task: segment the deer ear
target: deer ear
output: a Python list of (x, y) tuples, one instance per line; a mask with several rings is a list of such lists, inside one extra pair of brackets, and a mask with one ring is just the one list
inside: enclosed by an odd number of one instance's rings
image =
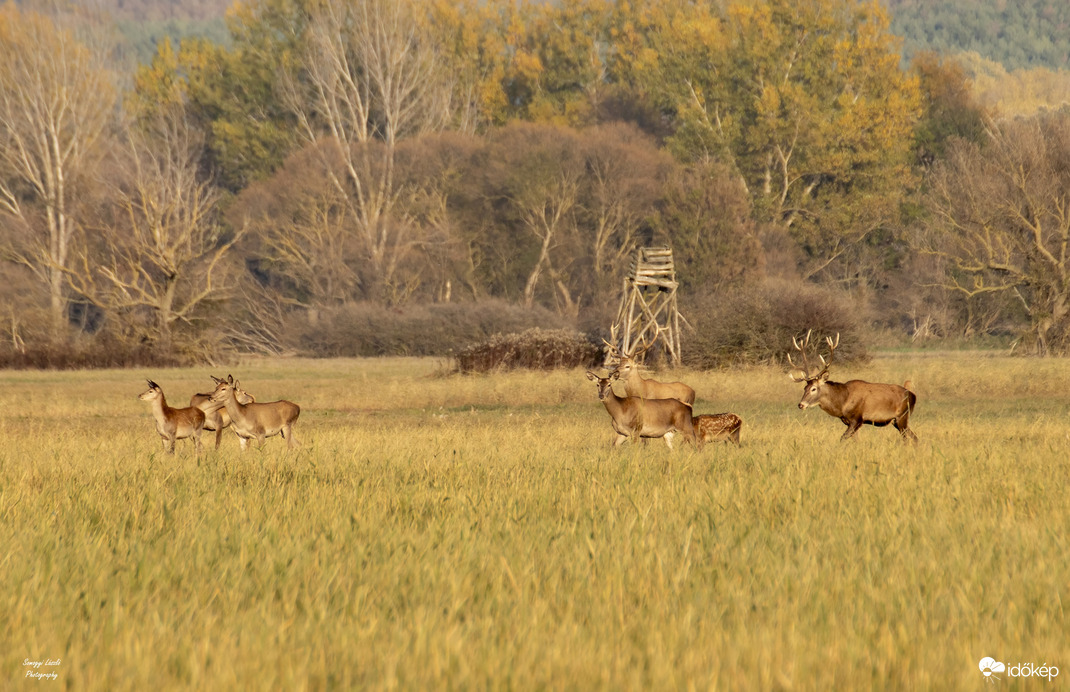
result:
[(829, 376), (829, 372), (827, 370), (823, 372), (822, 372), (819, 377), (819, 382), (824, 383), (828, 381)]
[(586, 374), (587, 379), (592, 380), (590, 381), (595, 381), (599, 379), (595, 373), (591, 371), (587, 371)]
[(610, 375), (610, 380), (616, 380), (620, 377), (620, 373), (619, 370), (614, 370)]

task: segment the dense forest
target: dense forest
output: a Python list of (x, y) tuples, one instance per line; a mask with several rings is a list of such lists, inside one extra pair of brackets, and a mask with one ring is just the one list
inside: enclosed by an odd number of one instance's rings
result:
[[(1055, 70), (1070, 69), (1070, 3), (1060, 0), (881, 0), (891, 16), (891, 32), (903, 38), (903, 56), (909, 60), (918, 51), (933, 51), (945, 55), (973, 53), (1000, 64), (1009, 71), (1039, 67)], [(133, 53), (142, 58), (150, 57), (156, 43), (164, 37), (177, 40), (193, 36), (203, 36), (218, 42), (227, 40), (223, 17), (233, 0), (80, 0), (72, 5), (113, 18)], [(32, 6), (35, 0), (19, 3)]]
[(1011, 119), (977, 97), (967, 65), (927, 51), (904, 60), (885, 7), (860, 0), (669, 0), (540, 2), (507, 0), (257, 0), (229, 10), (225, 37), (156, 42), (154, 55), (131, 72), (114, 25), (79, 12), (40, 11), (9, 3), (0, 7), (0, 296), (3, 362), (15, 366), (213, 360), (232, 350), (321, 354), (443, 353), (495, 332), (550, 325), (605, 335), (613, 319), (624, 274), (638, 246), (664, 244), (674, 248), (686, 325), (684, 359), (701, 366), (778, 357), (790, 335), (813, 328), (844, 333), (848, 342), (1000, 340), (1032, 354), (1070, 351), (1070, 110), (1049, 108)]
[(1070, 68), (1070, 3), (1060, 0), (883, 0), (893, 17), (891, 30), (904, 38), (904, 54), (908, 57), (921, 50), (928, 50), (947, 55), (973, 52), (1002, 65), (1008, 70), (1038, 67), (1064, 69)]

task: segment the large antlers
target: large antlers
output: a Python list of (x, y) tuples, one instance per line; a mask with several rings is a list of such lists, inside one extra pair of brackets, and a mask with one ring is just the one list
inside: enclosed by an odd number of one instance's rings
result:
[(625, 358), (636, 360), (640, 359), (656, 342), (656, 337), (652, 340), (644, 338), (641, 344), (634, 345), (630, 353), (623, 350), (604, 338), (602, 339), (606, 346), (607, 352), (610, 358), (618, 360)]
[(813, 329), (809, 330), (801, 343), (796, 337), (792, 336), (793, 347), (801, 353), (803, 367), (801, 368), (792, 360), (790, 352), (787, 356), (788, 362), (795, 370), (788, 375), (797, 381), (815, 379), (827, 375), (833, 359), (835, 350), (838, 346), (840, 334), (836, 334), (835, 339), (827, 336), (825, 340), (829, 348), (829, 355), (827, 361), (824, 356), (818, 355), (822, 365), (822, 369), (815, 372), (810, 365), (807, 354)]
[(828, 371), (833, 359), (835, 350), (838, 347), (840, 334), (836, 333), (835, 340), (831, 337), (826, 337), (826, 342), (829, 347), (829, 356), (827, 362), (823, 356), (819, 356), (824, 366), (821, 374), (826, 374)]

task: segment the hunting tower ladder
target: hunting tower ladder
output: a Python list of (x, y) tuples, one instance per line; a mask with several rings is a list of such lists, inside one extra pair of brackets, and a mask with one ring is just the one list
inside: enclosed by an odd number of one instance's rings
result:
[(677, 305), (677, 288), (672, 249), (666, 246), (638, 248), (636, 257), (623, 281), (622, 298), (616, 319), (611, 329), (611, 341), (624, 353), (631, 354), (640, 345), (649, 342), (651, 346), (660, 341), (671, 364), (675, 366), (680, 364), (680, 316)]

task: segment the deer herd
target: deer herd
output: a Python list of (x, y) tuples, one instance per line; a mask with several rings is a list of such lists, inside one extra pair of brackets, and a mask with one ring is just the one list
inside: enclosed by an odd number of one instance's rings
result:
[(287, 441), (288, 449), (299, 446), (292, 429), (300, 413), (300, 407), (295, 403), (284, 400), (260, 403), (240, 387), (240, 383), (231, 376), (224, 380), (213, 376), (216, 386), (212, 392), (193, 394), (188, 408), (173, 408), (168, 406), (162, 389), (154, 381), (148, 380), (149, 389), (139, 395), (139, 399), (152, 402), (157, 434), (162, 438), (165, 451), (173, 454), (177, 439), (193, 438), (198, 455), (202, 449), (200, 437), (203, 430), (216, 431), (215, 448), (219, 448), (223, 429), (230, 427), (238, 437), (241, 450), (245, 451), (250, 440), (255, 440), (260, 447), (268, 436), (280, 435)]
[[(742, 419), (734, 413), (694, 414), (695, 390), (682, 382), (664, 383), (639, 376), (637, 361), (649, 347), (649, 343), (628, 354), (606, 341), (609, 363), (616, 365), (605, 378), (589, 370), (586, 377), (598, 384), (598, 395), (610, 416), (615, 435), (614, 445), (619, 445), (630, 438), (664, 438), (670, 449), (676, 432), (698, 447), (713, 441), (731, 441), (739, 446)], [(864, 423), (877, 426), (893, 425), (906, 441), (917, 442), (917, 436), (907, 427), (917, 399), (909, 381), (902, 385), (873, 383), (857, 380), (841, 383), (829, 381), (829, 371), (840, 337), (825, 337), (829, 356), (817, 355), (822, 367), (810, 367), (810, 330), (801, 342), (793, 336), (793, 346), (800, 354), (803, 365), (800, 369), (788, 355), (788, 361), (794, 369), (788, 374), (795, 382), (805, 382), (803, 396), (798, 405), (801, 410), (816, 405), (828, 414), (841, 420), (847, 428), (840, 440), (850, 439)], [(611, 390), (613, 381), (622, 382), (626, 396), (620, 398)]]
[[(640, 376), (638, 363), (651, 344), (626, 352), (607, 342), (607, 367), (613, 366), (605, 377), (587, 370), (586, 377), (597, 384), (598, 396), (608, 412), (615, 435), (613, 446), (618, 446), (630, 439), (663, 438), (670, 449), (676, 433), (698, 448), (709, 442), (720, 441), (739, 444), (743, 420), (735, 413), (694, 414), (695, 390), (683, 382), (666, 383)], [(176, 440), (191, 438), (199, 455), (202, 450), (200, 436), (204, 430), (215, 432), (215, 448), (220, 446), (223, 430), (229, 427), (236, 433), (243, 453), (252, 439), (261, 447), (268, 436), (281, 435), (290, 450), (299, 445), (292, 431), (301, 407), (287, 400), (259, 403), (230, 375), (225, 380), (212, 376), (216, 386), (212, 392), (192, 395), (188, 408), (170, 408), (159, 385), (149, 379), (147, 390), (138, 397), (151, 403), (157, 432), (167, 453), (174, 453)], [(811, 365), (810, 331), (801, 341), (793, 337), (793, 347), (800, 353), (801, 368), (788, 356), (791, 380), (805, 383), (799, 410), (816, 405), (848, 426), (840, 440), (850, 439), (864, 423), (876, 426), (894, 425), (904, 441), (917, 442), (917, 437), (907, 426), (917, 398), (908, 380), (903, 386), (852, 380), (842, 383), (829, 381), (829, 371), (840, 336), (825, 338), (829, 356), (819, 355), (820, 367)], [(613, 389), (614, 382), (622, 385), (625, 396), (618, 396)]]

